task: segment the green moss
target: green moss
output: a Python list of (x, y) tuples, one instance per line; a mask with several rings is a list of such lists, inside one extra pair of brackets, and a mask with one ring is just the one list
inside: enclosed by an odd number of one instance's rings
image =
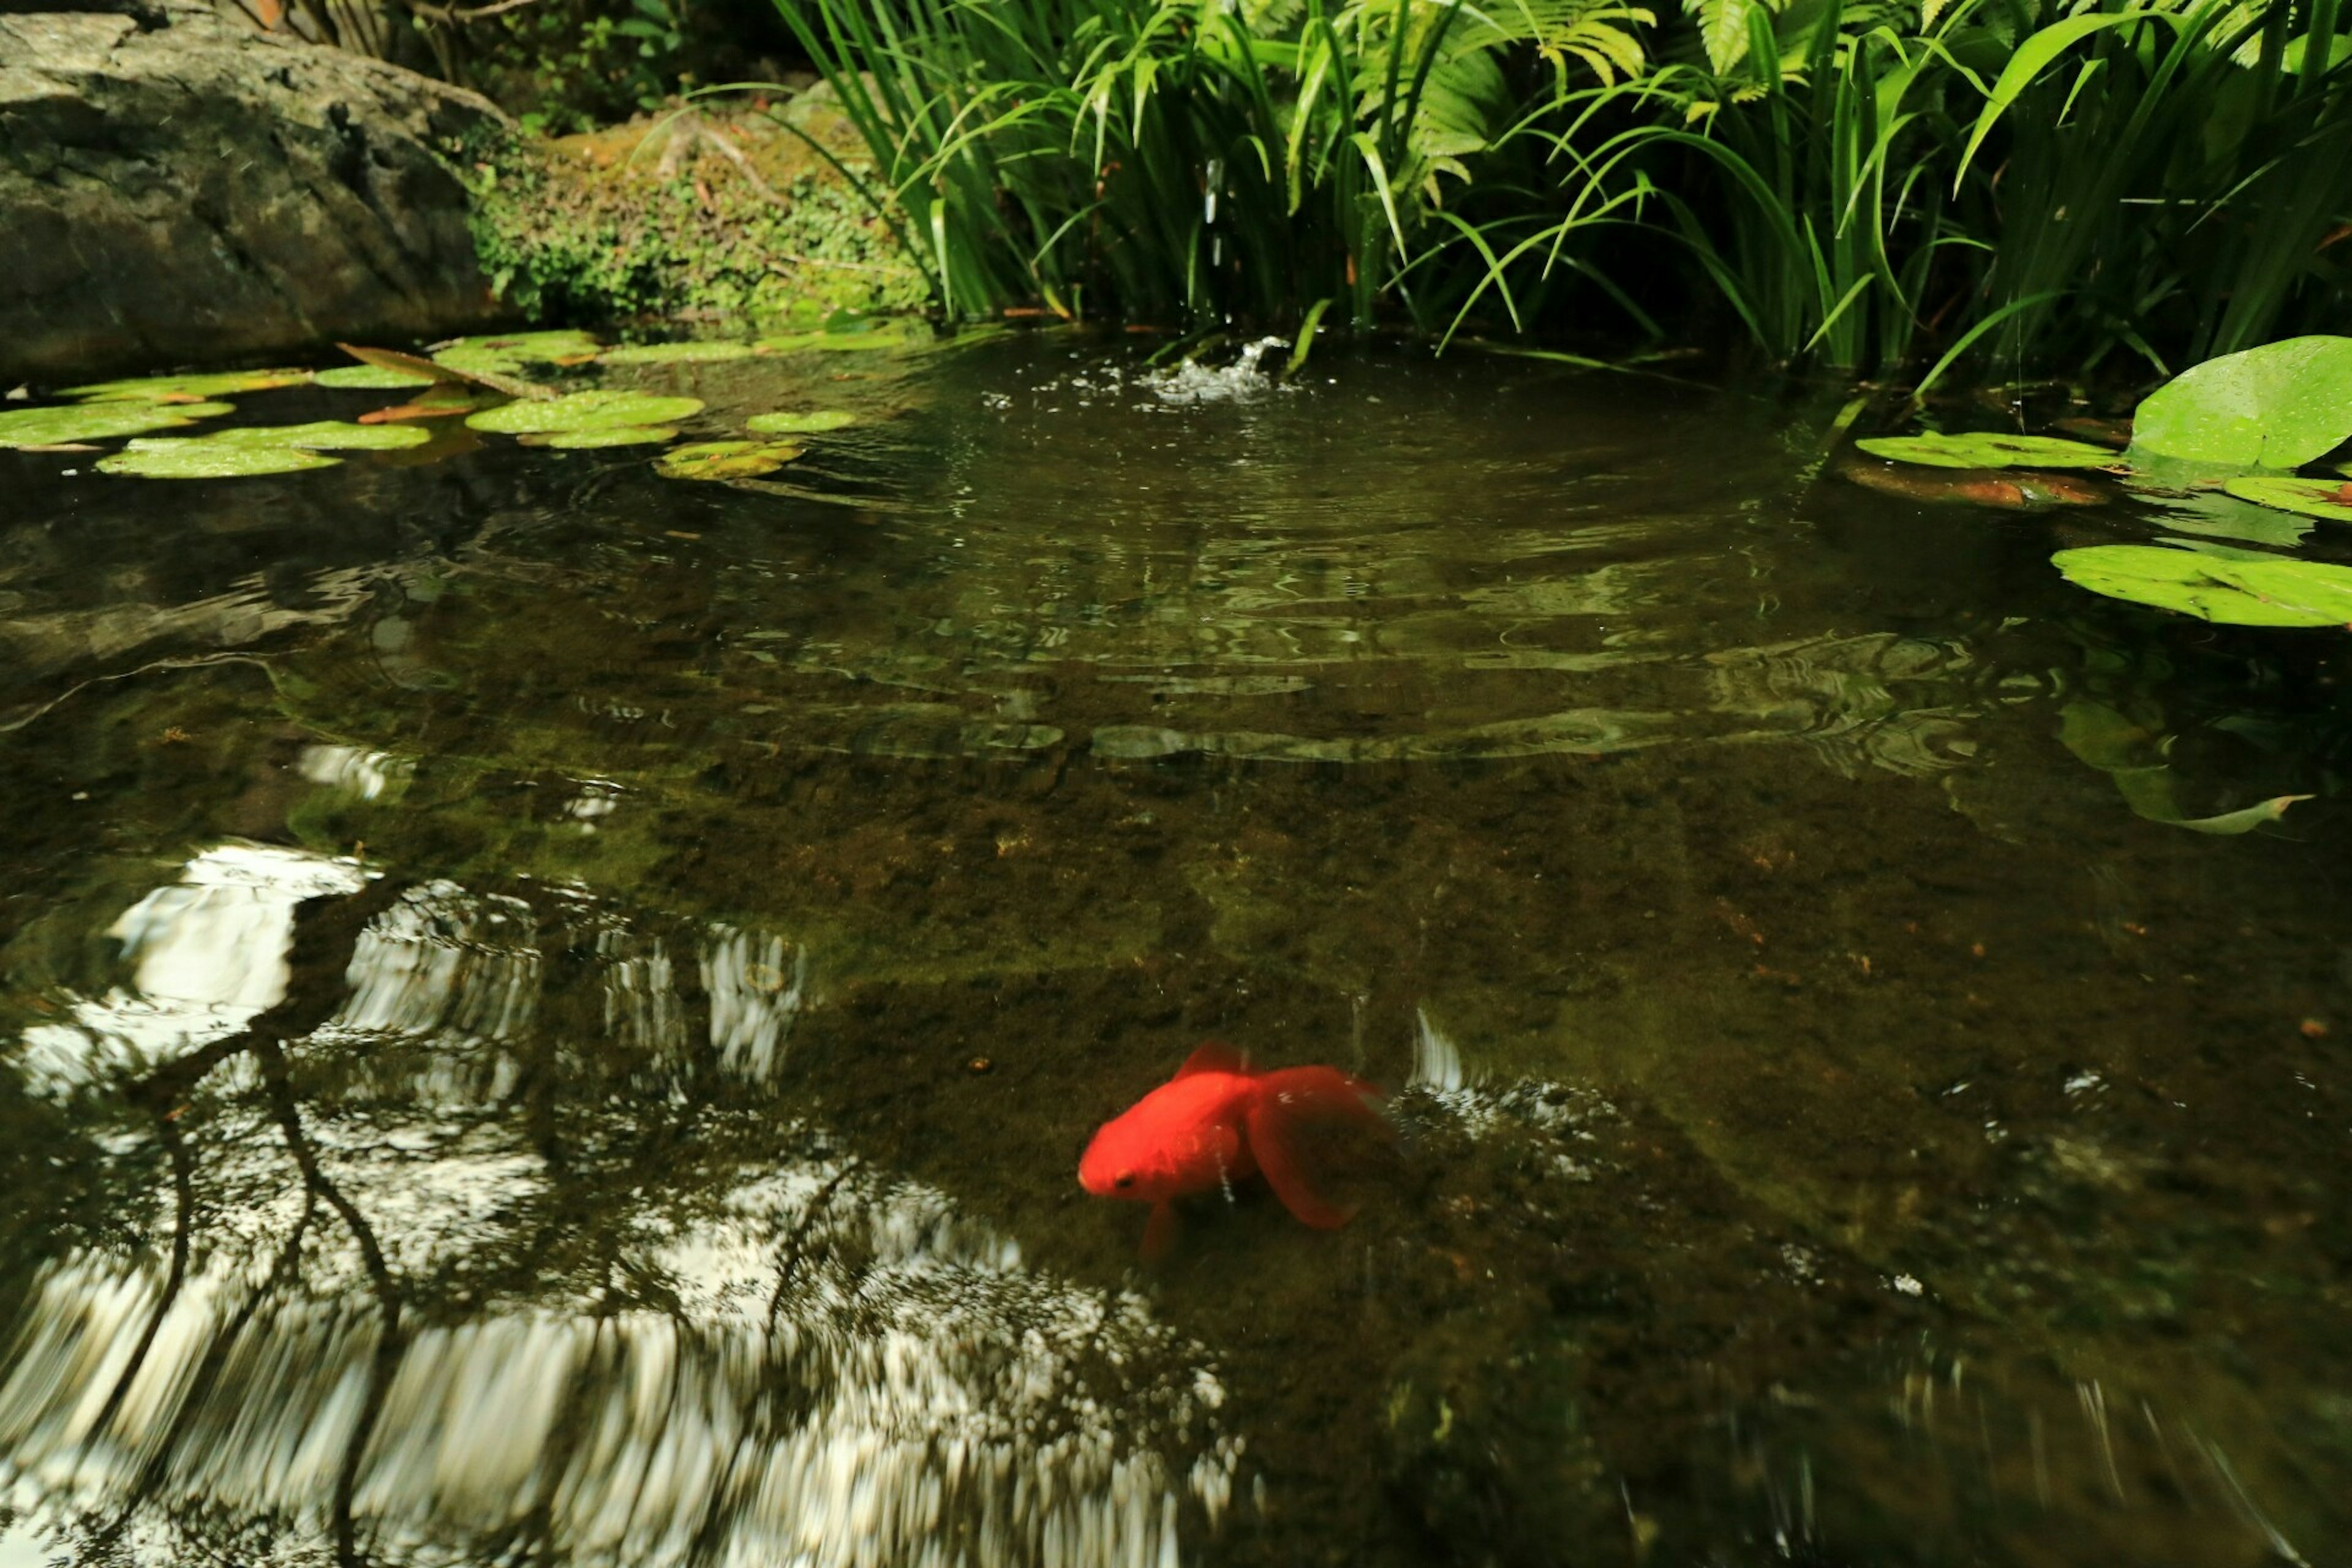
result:
[[(562, 142), (517, 138), (460, 151), (474, 198), (472, 226), (478, 253), (497, 291), (531, 321), (593, 321), (647, 315), (767, 318), (917, 310), (926, 299), (919, 272), (903, 261), (889, 230), (845, 181), (768, 116), (748, 112), (723, 122), (695, 119), (687, 132), (636, 124)], [(668, 149), (683, 134), (689, 149), (681, 156)]]

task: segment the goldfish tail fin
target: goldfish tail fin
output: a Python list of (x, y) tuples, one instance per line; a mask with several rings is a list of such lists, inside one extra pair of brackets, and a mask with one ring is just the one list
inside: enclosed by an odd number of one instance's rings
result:
[(1294, 1124), (1304, 1119), (1338, 1117), (1381, 1126), (1381, 1120), (1370, 1102), (1381, 1094), (1377, 1089), (1328, 1067), (1302, 1067), (1265, 1074), (1246, 1117), (1250, 1152), (1280, 1201), (1299, 1220), (1317, 1228), (1335, 1228), (1347, 1223), (1356, 1210), (1330, 1204), (1315, 1192), (1303, 1172), (1293, 1140)]
[(1142, 1244), (1142, 1258), (1148, 1264), (1156, 1263), (1166, 1257), (1174, 1246), (1181, 1227), (1179, 1218), (1171, 1202), (1161, 1201), (1151, 1205)]

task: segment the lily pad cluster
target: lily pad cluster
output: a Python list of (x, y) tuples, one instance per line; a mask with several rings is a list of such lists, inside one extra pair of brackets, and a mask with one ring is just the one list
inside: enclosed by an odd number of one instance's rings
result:
[(0, 447), (28, 447), (71, 446), (97, 440), (119, 438), (191, 426), (197, 420), (234, 413), (232, 405), (217, 402), (168, 404), (123, 401), (37, 407), (0, 411)]
[(131, 440), (124, 451), (100, 459), (95, 467), (108, 474), (161, 479), (210, 479), (271, 475), (333, 466), (341, 460), (325, 452), (399, 449), (421, 445), (431, 439), (428, 431), (407, 425), (364, 426), (324, 421), (299, 425), (232, 428), (194, 437), (160, 437)]
[(656, 460), (656, 468), (665, 477), (703, 480), (751, 478), (769, 474), (803, 455), (804, 448), (788, 442), (737, 439), (691, 443), (666, 452)]

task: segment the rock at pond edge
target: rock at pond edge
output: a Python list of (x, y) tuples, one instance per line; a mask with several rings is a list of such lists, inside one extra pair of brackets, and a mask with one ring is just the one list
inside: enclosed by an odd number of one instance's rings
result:
[(406, 342), (489, 324), (502, 317), (476, 260), (463, 186), (435, 148), (455, 138), (504, 129), (505, 118), (485, 100), (383, 62), (257, 31), (186, 0), (159, 0), (130, 15), (72, 11), (0, 14), (0, 381), (82, 379), (111, 372), (278, 353), (336, 336)]

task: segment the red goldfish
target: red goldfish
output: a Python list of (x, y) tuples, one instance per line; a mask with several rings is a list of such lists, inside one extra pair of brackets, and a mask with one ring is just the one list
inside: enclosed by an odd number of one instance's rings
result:
[(1261, 1172), (1288, 1211), (1311, 1226), (1331, 1229), (1346, 1223), (1354, 1211), (1330, 1205), (1314, 1192), (1303, 1174), (1292, 1138), (1298, 1121), (1333, 1116), (1377, 1125), (1381, 1119), (1370, 1104), (1381, 1091), (1329, 1067), (1308, 1066), (1254, 1073), (1232, 1047), (1212, 1040), (1198, 1047), (1170, 1080), (1097, 1131), (1079, 1163), (1079, 1182), (1093, 1195), (1152, 1204), (1143, 1243), (1147, 1260), (1161, 1257), (1175, 1239), (1174, 1199), (1222, 1187)]

